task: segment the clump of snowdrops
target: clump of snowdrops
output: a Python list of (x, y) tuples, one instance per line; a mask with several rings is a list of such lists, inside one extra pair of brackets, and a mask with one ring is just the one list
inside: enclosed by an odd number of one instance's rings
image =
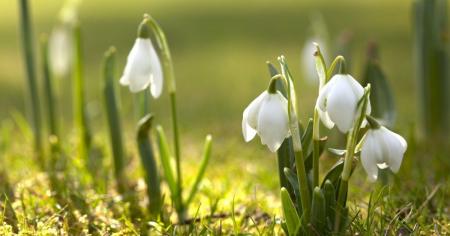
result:
[[(283, 56), (278, 57), (281, 73), (269, 62), (271, 78), (267, 89), (249, 104), (243, 113), (242, 130), (245, 141), (251, 141), (258, 133), (262, 144), (266, 145), (271, 152), (277, 152), (282, 205), (284, 216), (283, 229), (289, 235), (319, 235), (342, 234), (349, 223), (349, 211), (347, 205), (348, 183), (356, 166), (361, 163), (371, 182), (378, 178), (378, 170), (388, 168), (395, 173), (399, 171), (403, 156), (407, 148), (407, 144), (404, 138), (381, 125), (380, 121), (371, 116), (370, 83), (364, 88), (346, 70), (345, 59), (341, 56), (336, 57), (328, 69), (317, 43), (314, 56), (319, 82), (319, 92), (312, 118), (304, 128), (297, 119), (299, 111), (296, 106), (296, 93), (286, 60)], [(323, 177), (319, 176), (320, 157), (323, 152), (327, 137), (320, 136), (320, 122), (328, 129), (335, 127), (347, 137), (345, 150), (329, 149), (333, 153), (342, 157)], [(339, 71), (334, 73), (336, 68), (339, 64)]]

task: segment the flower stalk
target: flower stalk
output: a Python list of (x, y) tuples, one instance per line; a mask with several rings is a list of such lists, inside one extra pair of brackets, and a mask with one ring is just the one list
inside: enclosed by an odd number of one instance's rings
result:
[[(176, 86), (173, 65), (172, 59), (170, 51), (166, 37), (163, 31), (155, 19), (147, 14), (143, 17), (147, 19), (148, 25), (154, 34), (159, 49), (161, 53), (164, 76), (168, 82), (168, 89), (170, 101), (172, 120), (174, 144), (175, 148), (176, 171), (177, 181), (177, 185), (179, 196), (178, 196), (180, 204), (182, 201), (182, 185), (181, 162), (181, 154), (180, 139), (178, 121), (177, 113), (176, 92)], [(179, 211), (180, 213), (184, 211), (183, 205), (181, 203)]]

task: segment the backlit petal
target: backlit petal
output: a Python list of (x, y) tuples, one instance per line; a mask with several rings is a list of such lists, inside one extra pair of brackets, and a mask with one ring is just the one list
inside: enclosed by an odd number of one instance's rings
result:
[(263, 144), (267, 145), (271, 152), (276, 152), (283, 142), (285, 138), (289, 136), (289, 129), (287, 107), (287, 101), (279, 92), (275, 94), (269, 94), (262, 102), (258, 116), (258, 126), (257, 130)]
[(151, 46), (150, 53), (151, 70), (150, 85), (150, 89), (151, 93), (154, 98), (158, 98), (161, 95), (163, 87), (163, 73), (161, 63), (159, 58), (153, 46)]
[(345, 75), (334, 75), (337, 76), (341, 76), (336, 78), (336, 81), (331, 89), (327, 98), (326, 110), (328, 113), (330, 118), (336, 125), (339, 130), (344, 133), (348, 132), (352, 128), (354, 120), (355, 120), (357, 103), (358, 103), (358, 99), (352, 89), (351, 85), (345, 77)]
[(382, 157), (382, 153), (376, 139), (376, 134), (374, 134), (372, 130), (369, 130), (366, 135), (362, 146), (361, 153), (361, 162), (363, 167), (368, 175), (368, 176), (371, 181), (375, 181), (377, 179), (378, 175), (378, 167), (379, 161)]
[(391, 170), (395, 173), (399, 171), (402, 161), (405, 152), (407, 148), (407, 144), (405, 139), (401, 136), (391, 131), (384, 127), (379, 128), (383, 133), (383, 139), (385, 142), (386, 147), (385, 147), (388, 157), (387, 155), (386, 159)]
[(248, 115), (249, 111), (248, 107), (244, 110), (243, 114), (242, 125), (242, 130), (243, 136), (245, 141), (248, 142), (254, 138), (257, 132), (256, 131), (256, 130), (251, 127), (248, 123)]
[(124, 70), (124, 73), (120, 81), (121, 85), (129, 85), (130, 91), (134, 93), (141, 91), (147, 88), (150, 83), (150, 74), (152, 69), (151, 62), (151, 43), (149, 39), (137, 38), (135, 43), (129, 54), (127, 59), (127, 63)]

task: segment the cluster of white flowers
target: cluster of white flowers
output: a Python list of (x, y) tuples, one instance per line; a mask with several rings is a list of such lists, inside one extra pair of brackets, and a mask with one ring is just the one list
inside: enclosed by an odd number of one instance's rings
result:
[[(268, 89), (251, 102), (249, 106), (243, 111), (242, 130), (245, 141), (251, 141), (256, 134), (260, 136), (262, 144), (267, 145), (272, 152), (276, 152), (285, 138), (290, 137), (288, 115), (288, 103), (285, 97), (279, 92)], [(325, 85), (321, 86), (316, 104), (316, 108), (323, 124), (330, 129), (336, 125), (337, 129), (343, 133), (349, 132), (353, 127), (358, 116), (358, 104), (364, 95), (364, 89), (350, 74), (335, 74)], [(394, 172), (398, 172), (407, 146), (405, 139), (399, 135), (378, 124), (375, 120), (362, 140), (361, 157), (362, 165), (368, 174), (370, 180), (376, 180), (378, 175), (378, 168), (384, 169), (388, 167)], [(365, 112), (369, 116), (371, 112), (370, 101)], [(368, 123), (364, 120), (363, 127)]]

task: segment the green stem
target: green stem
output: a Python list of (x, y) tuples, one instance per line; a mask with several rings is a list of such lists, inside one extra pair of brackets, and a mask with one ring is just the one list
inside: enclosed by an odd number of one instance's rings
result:
[(21, 27), (22, 33), (22, 39), (24, 51), (24, 57), (26, 69), (28, 86), (30, 103), (31, 107), (32, 125), (34, 132), (34, 146), (35, 154), (38, 160), (41, 165), (41, 167), (45, 167), (42, 152), (41, 119), (40, 106), (37, 82), (34, 64), (34, 51), (32, 33), (28, 3), (28, 0), (20, 0)]
[(301, 203), (303, 211), (303, 217), (306, 223), (309, 224), (310, 220), (310, 205), (311, 203), (309, 189), (307, 179), (304, 162), (303, 152), (304, 151), (300, 150), (295, 152), (295, 160), (297, 172), (297, 177), (298, 179), (301, 198)]
[(317, 109), (314, 109), (313, 128), (313, 187), (319, 186), (319, 161), (320, 155), (319, 157), (320, 141), (320, 136), (319, 131), (320, 133), (319, 126), (320, 122), (318, 113)]
[(181, 162), (181, 155), (180, 138), (178, 126), (176, 103), (176, 85), (173, 66), (173, 63), (167, 39), (163, 31), (158, 23), (149, 15), (143, 16), (148, 19), (148, 23), (154, 34), (156, 38), (157, 44), (160, 50), (162, 61), (164, 77), (168, 82), (168, 88), (170, 99), (171, 110), (172, 116), (173, 134), (175, 148), (176, 170), (177, 174), (178, 198), (180, 209), (178, 209), (178, 216), (180, 221), (184, 221), (184, 205), (182, 197), (182, 185)]
[(175, 91), (169, 93), (170, 99), (171, 108), (172, 116), (172, 121), (174, 136), (175, 153), (176, 167), (178, 195), (179, 207), (181, 208), (177, 211), (180, 219), (178, 220), (183, 221), (184, 209), (185, 211), (182, 196), (182, 181), (180, 153), (179, 134), (177, 118), (176, 103), (176, 95)]
[(73, 27), (74, 49), (74, 66), (73, 83), (74, 108), (75, 122), (78, 129), (79, 130), (80, 144), (79, 156), (84, 159), (88, 158), (90, 146), (90, 140), (91, 136), (88, 128), (87, 119), (85, 111), (84, 79), (83, 75), (84, 71), (83, 64), (83, 53), (81, 35), (81, 29), (79, 23), (76, 23)]
[(123, 193), (125, 190), (125, 182), (123, 170), (124, 168), (124, 152), (122, 136), (122, 132), (119, 113), (114, 85), (115, 83), (114, 77), (115, 59), (115, 55), (116, 51), (115, 48), (110, 48), (105, 54), (104, 64), (103, 66), (104, 86), (103, 90), (105, 109), (106, 109), (109, 132), (111, 148), (112, 150), (114, 165), (114, 173), (116, 180), (117, 186), (120, 193)]
[(137, 141), (142, 164), (145, 171), (145, 178), (147, 186), (147, 192), (149, 199), (149, 212), (152, 218), (152, 220), (156, 220), (161, 210), (162, 204), (162, 199), (161, 194), (159, 177), (153, 150), (151, 144), (149, 132), (151, 128), (152, 118), (154, 118), (150, 115), (148, 115), (139, 120), (138, 128)]

